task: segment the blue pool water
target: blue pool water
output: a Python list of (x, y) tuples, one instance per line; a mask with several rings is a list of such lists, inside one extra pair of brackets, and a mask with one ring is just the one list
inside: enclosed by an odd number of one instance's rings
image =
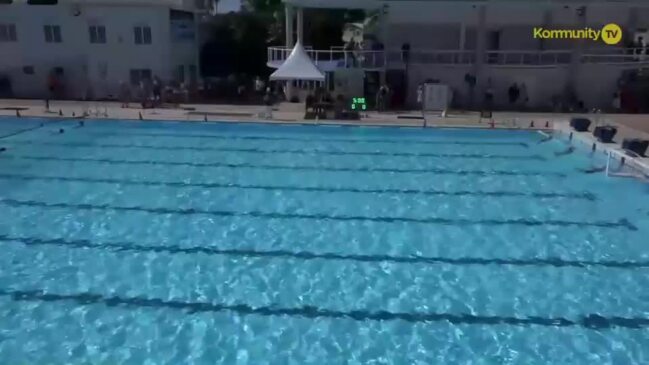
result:
[(0, 364), (649, 364), (649, 198), (649, 189), (640, 182), (579, 173), (577, 169), (604, 162), (582, 150), (556, 158), (554, 154), (567, 148), (560, 139), (538, 145), (543, 136), (533, 132), (167, 123), (100, 121), (77, 129), (72, 121), (55, 122), (3, 119), (0, 130), (3, 134), (38, 127), (0, 140), (0, 186)]

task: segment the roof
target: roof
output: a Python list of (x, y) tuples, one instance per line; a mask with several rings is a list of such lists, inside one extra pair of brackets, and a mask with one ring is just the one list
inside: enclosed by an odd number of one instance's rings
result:
[[(30, 6), (40, 7), (71, 6), (88, 6), (92, 5), (105, 6), (158, 6), (191, 10), (189, 9), (202, 10), (210, 1), (200, 0), (201, 1), (195, 0), (58, 0), (56, 5), (32, 5)], [(12, 4), (27, 4), (28, 0), (13, 0)]]
[(270, 80), (295, 80), (318, 81), (325, 81), (325, 76), (317, 67), (306, 53), (301, 43), (299, 41), (293, 49), (288, 57), (280, 67), (270, 76)]
[(603, 3), (613, 4), (617, 3), (638, 4), (646, 5), (649, 1), (645, 0), (283, 0), (283, 2), (306, 8), (330, 8), (353, 9), (375, 9), (380, 8), (387, 3), (401, 3), (406, 4), (413, 1), (424, 2), (443, 2), (450, 3), (454, 2), (461, 3), (507, 3), (546, 4), (552, 3), (561, 4), (586, 5), (596, 3), (602, 4)]

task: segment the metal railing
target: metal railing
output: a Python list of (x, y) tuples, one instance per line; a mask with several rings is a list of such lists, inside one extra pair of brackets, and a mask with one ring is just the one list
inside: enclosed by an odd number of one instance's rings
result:
[[(649, 63), (649, 55), (646, 49), (609, 47), (598, 49), (587, 49), (575, 54), (572, 50), (513, 50), (485, 51), (483, 62), (488, 65), (527, 66), (539, 66), (566, 65), (571, 63), (574, 57), (579, 57), (580, 63), (615, 64)], [(404, 63), (404, 54), (399, 50), (383, 50), (379, 51), (367, 50), (346, 51), (337, 46), (327, 50), (314, 50), (307, 47), (306, 52), (316, 64), (326, 62), (333, 63), (341, 67), (382, 68), (389, 64), (395, 65)], [(476, 54), (474, 50), (427, 50), (425, 51), (411, 51), (408, 56), (408, 63), (413, 64), (464, 65), (476, 63)], [(286, 47), (269, 47), (267, 51), (269, 63), (281, 64), (290, 54), (291, 49)]]
[[(306, 48), (305, 50), (308, 56), (317, 64), (327, 62), (336, 64), (341, 67), (379, 68), (386, 66), (386, 52), (382, 51), (346, 51), (337, 49), (323, 50), (315, 50)], [(281, 63), (288, 57), (292, 49), (284, 47), (269, 47), (267, 51), (268, 57), (268, 62), (275, 63)]]
[(486, 51), (485, 56), (484, 63), (488, 64), (505, 65), (528, 65), (532, 66), (547, 65), (556, 65), (569, 64), (572, 57), (572, 51), (559, 51)]

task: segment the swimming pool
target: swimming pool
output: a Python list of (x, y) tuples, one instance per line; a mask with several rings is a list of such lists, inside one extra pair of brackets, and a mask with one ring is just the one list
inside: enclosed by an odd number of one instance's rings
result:
[[(645, 364), (649, 362), (649, 251), (645, 237), (649, 232), (648, 188), (639, 182), (577, 172), (593, 163), (586, 150), (555, 157), (566, 145), (558, 140), (537, 144), (543, 137), (535, 132), (474, 130), (177, 123), (100, 121), (77, 129), (74, 121), (62, 121), (1, 139), (0, 146), (9, 147), (0, 157), (0, 364), (34, 364)], [(3, 130), (20, 130), (26, 120), (3, 119)]]

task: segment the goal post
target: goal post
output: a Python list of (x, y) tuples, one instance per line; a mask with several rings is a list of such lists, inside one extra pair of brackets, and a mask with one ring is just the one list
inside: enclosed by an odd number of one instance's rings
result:
[(438, 115), (444, 118), (452, 100), (452, 91), (448, 85), (437, 83), (424, 83), (422, 93), (423, 93), (421, 105), (422, 109), (422, 114), (424, 121), (424, 126), (428, 125), (426, 118), (427, 114), (432, 115)]

